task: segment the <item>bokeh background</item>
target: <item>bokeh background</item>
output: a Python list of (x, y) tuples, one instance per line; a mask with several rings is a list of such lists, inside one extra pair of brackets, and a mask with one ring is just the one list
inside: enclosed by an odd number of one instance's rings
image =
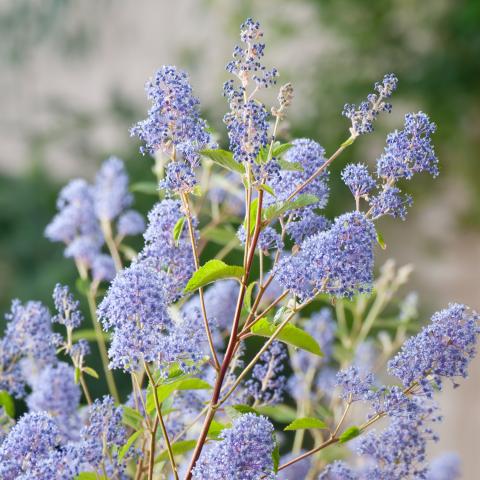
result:
[[(63, 183), (74, 176), (92, 177), (100, 162), (112, 153), (124, 159), (134, 182), (150, 178), (151, 161), (139, 154), (137, 140), (129, 138), (128, 129), (134, 121), (145, 117), (147, 104), (143, 90), (144, 81), (162, 64), (175, 64), (189, 71), (196, 94), (200, 97), (205, 118), (225, 137), (221, 119), (227, 107), (220, 91), (226, 76), (224, 66), (236, 41), (240, 22), (251, 14), (263, 24), (267, 46), (266, 64), (279, 68), (282, 82), (292, 81), (296, 99), (291, 110), (288, 135), (314, 137), (330, 152), (346, 137), (347, 123), (340, 115), (344, 102), (359, 102), (384, 73), (395, 72), (401, 81), (394, 99), (394, 112), (377, 123), (376, 134), (360, 139), (333, 168), (330, 216), (341, 211), (349, 197), (336, 174), (348, 160), (373, 163), (382, 150), (386, 132), (401, 126), (403, 114), (412, 110), (426, 110), (439, 127), (435, 139), (442, 172), (436, 181), (425, 175), (409, 185), (416, 202), (405, 222), (386, 219), (380, 227), (389, 245), (377, 264), (392, 256), (399, 264), (412, 263), (416, 266), (410, 286), (421, 294), (420, 308), (424, 318), (453, 299), (480, 309), (480, 8), (479, 0), (183, 0), (168, 1), (86, 0), (0, 0), (0, 310), (5, 313), (12, 298), (49, 300), (55, 281), (74, 283), (74, 266), (62, 257), (61, 246), (50, 244), (43, 236), (43, 229), (54, 212), (56, 194)], [(478, 449), (480, 378), (480, 358), (471, 368), (471, 377), (459, 390), (445, 394), (440, 401), (446, 418), (440, 429), (441, 439), (434, 452), (457, 450), (463, 459), (464, 479), (478, 479)], [(152, 197), (136, 194), (136, 207), (147, 212)]]

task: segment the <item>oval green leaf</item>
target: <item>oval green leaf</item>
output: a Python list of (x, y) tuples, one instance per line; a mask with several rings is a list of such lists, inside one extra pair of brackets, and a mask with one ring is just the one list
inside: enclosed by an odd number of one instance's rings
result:
[(356, 426), (352, 426), (347, 429), (340, 435), (339, 439), (339, 443), (345, 443), (361, 434), (361, 430)]
[(3, 391), (0, 391), (0, 406), (4, 407), (5, 412), (10, 418), (14, 418), (15, 416), (15, 406), (14, 401), (10, 394), (6, 391), (1, 390)]
[(233, 266), (225, 264), (222, 260), (212, 259), (199, 268), (193, 275), (187, 284), (184, 290), (185, 293), (192, 292), (208, 284), (220, 279), (229, 278), (241, 278), (244, 273), (244, 268), (241, 266)]
[(295, 420), (287, 426), (284, 430), (287, 431), (293, 430), (310, 429), (328, 429), (328, 426), (321, 420), (317, 418), (311, 417), (302, 417), (304, 418), (299, 418)]
[(207, 149), (200, 151), (200, 153), (211, 160), (215, 163), (231, 171), (243, 174), (245, 173), (245, 169), (243, 165), (237, 162), (234, 158), (232, 152), (220, 149)]
[[(184, 440), (186, 441), (181, 441), (171, 444), (172, 450), (174, 455), (179, 455), (187, 452), (193, 449), (196, 444), (196, 440)], [(168, 460), (168, 452), (165, 450), (156, 457), (155, 463)]]
[[(276, 339), (283, 342), (310, 352), (319, 356), (324, 356), (319, 345), (315, 339), (309, 334), (300, 328), (287, 323), (276, 337)], [(270, 338), (279, 326), (270, 322), (266, 318), (262, 318), (252, 326), (251, 331), (254, 335)]]

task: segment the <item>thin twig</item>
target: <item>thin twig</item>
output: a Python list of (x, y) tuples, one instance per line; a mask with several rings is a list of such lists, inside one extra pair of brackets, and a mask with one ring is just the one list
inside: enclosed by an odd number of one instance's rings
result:
[(172, 448), (168, 435), (161, 410), (161, 405), (159, 401), (156, 383), (155, 382), (148, 366), (146, 362), (144, 362), (145, 371), (149, 379), (153, 392), (154, 399), (157, 417), (160, 423), (160, 427), (162, 431), (164, 438), (167, 450), (168, 455), (173, 473), (176, 480), (179, 478)]
[[(196, 242), (191, 212), (187, 195), (183, 192), (181, 196), (187, 220), (190, 241), (196, 270), (198, 271), (200, 267), (198, 254), (196, 246)], [(203, 289), (198, 288), (201, 309), (206, 333), (214, 365), (216, 370), (220, 370), (220, 366), (215, 349), (207, 315), (204, 298)]]

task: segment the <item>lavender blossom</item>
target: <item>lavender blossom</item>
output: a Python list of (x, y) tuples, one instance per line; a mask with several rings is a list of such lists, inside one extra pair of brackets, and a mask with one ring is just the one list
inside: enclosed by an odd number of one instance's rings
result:
[(45, 236), (50, 240), (56, 242), (62, 242), (66, 244), (65, 254), (67, 258), (71, 257), (89, 266), (94, 257), (99, 251), (103, 243), (103, 237), (94, 211), (93, 188), (84, 179), (77, 179), (70, 182), (61, 190), (57, 202), (58, 212), (45, 230)]
[[(296, 170), (281, 170), (278, 176), (272, 179), (272, 187), (275, 192), (275, 198), (270, 195), (266, 195), (265, 202), (267, 205), (277, 202), (285, 201), (295, 190), (300, 185), (305, 181), (326, 162), (325, 151), (321, 145), (310, 139), (303, 138), (294, 140), (291, 147), (284, 155), (284, 160), (295, 166)], [(315, 195), (319, 201), (309, 207), (311, 208), (324, 208), (327, 204), (329, 195), (328, 178), (328, 172), (325, 170), (320, 174), (303, 189), (300, 193)]]
[(65, 249), (64, 254), (66, 258), (72, 258), (84, 264), (88, 267), (92, 266), (94, 260), (99, 254), (103, 241), (100, 237), (94, 236), (80, 236), (73, 240)]
[(269, 404), (274, 405), (280, 403), (283, 399), (284, 391), (286, 383), (286, 379), (283, 374), (284, 368), (284, 362), (287, 357), (286, 349), (282, 343), (275, 341), (270, 346), (261, 356), (258, 363), (255, 364), (252, 373), (251, 378), (245, 382), (245, 395), (247, 399), (253, 398), (255, 405), (262, 404)]
[(30, 301), (23, 304), (18, 300), (13, 300), (10, 313), (6, 314), (7, 325), (5, 333), (5, 340), (12, 354), (34, 359), (37, 367), (56, 362), (55, 351), (51, 342), (52, 331), (51, 328), (51, 317), (48, 309), (40, 302), (34, 301)]
[(102, 165), (96, 176), (93, 192), (95, 214), (100, 221), (111, 221), (117, 217), (123, 210), (131, 205), (133, 198), (128, 189), (129, 178), (125, 170), (123, 161), (116, 157), (109, 157)]
[(376, 183), (370, 175), (366, 164), (348, 164), (343, 170), (341, 176), (343, 181), (350, 190), (352, 194), (355, 198), (366, 196), (375, 187)]
[(81, 433), (81, 439), (80, 450), (82, 454), (82, 460), (101, 475), (104, 469), (109, 477), (118, 478), (125, 468), (125, 459), (121, 460), (118, 457), (118, 449), (124, 445), (128, 437), (127, 432), (122, 423), (122, 407), (115, 407), (113, 399), (109, 396), (105, 396), (101, 400), (97, 399), (88, 409), (88, 421)]
[(408, 195), (401, 195), (401, 191), (396, 187), (387, 185), (382, 189), (380, 193), (370, 198), (371, 214), (372, 219), (377, 219), (382, 216), (387, 215), (405, 220), (407, 212), (407, 207), (411, 206), (413, 202), (412, 198)]
[(80, 422), (77, 412), (80, 402), (81, 393), (79, 385), (74, 382), (74, 368), (63, 362), (56, 363), (58, 364), (45, 367), (34, 380), (32, 384), (32, 393), (27, 397), (26, 402), (31, 412), (46, 412), (52, 416), (57, 424), (63, 439), (68, 440), (78, 440), (78, 433)]
[(362, 477), (370, 479), (377, 479), (402, 480), (406, 478), (425, 478), (427, 470), (426, 461), (426, 449), (428, 441), (435, 441), (437, 438), (427, 423), (429, 411), (418, 417), (410, 416), (401, 416), (392, 418), (388, 427), (380, 433), (370, 431), (359, 439), (358, 453), (368, 459), (366, 467), (362, 473)]
[(313, 207), (305, 207), (292, 213), (292, 220), (286, 224), (286, 230), (291, 239), (297, 244), (301, 244), (306, 238), (326, 230), (330, 228), (331, 224), (327, 218), (316, 213)]
[(193, 169), (199, 164), (201, 150), (213, 145), (211, 137), (207, 130), (206, 122), (199, 115), (199, 100), (193, 95), (187, 74), (173, 66), (162, 66), (146, 84), (147, 97), (152, 101), (152, 105), (148, 112), (148, 118), (136, 124), (130, 131), (132, 136), (136, 135), (146, 144), (140, 148), (142, 153), (148, 152), (153, 156), (158, 149), (170, 158), (181, 156), (188, 167), (181, 172), (176, 171), (182, 178), (177, 178), (176, 184), (170, 185), (176, 189), (176, 186), (191, 182), (194, 177)]
[(84, 179), (75, 179), (70, 182), (60, 191), (57, 202), (57, 208), (59, 211), (45, 230), (45, 234), (48, 239), (52, 241), (61, 241), (67, 244), (71, 243), (78, 235), (101, 235), (94, 213), (93, 189)]
[(94, 281), (98, 283), (102, 281), (106, 281), (108, 282), (114, 279), (116, 273), (116, 269), (115, 264), (111, 256), (107, 254), (99, 254), (94, 257), (92, 264), (92, 277)]
[(299, 253), (285, 258), (280, 262), (277, 268), (277, 279), (285, 288), (289, 289), (301, 298), (311, 297), (315, 291), (323, 291), (336, 296), (345, 296), (349, 297), (358, 292), (370, 292), (373, 280), (373, 267), (374, 261), (373, 250), (376, 239), (376, 233), (373, 225), (361, 212), (353, 212), (342, 215), (336, 219), (331, 229), (308, 238), (303, 242)]
[(352, 402), (360, 400), (367, 400), (371, 398), (374, 379), (373, 374), (361, 372), (356, 366), (350, 366), (349, 368), (339, 371), (337, 375), (337, 385), (341, 390), (341, 398), (347, 401)]
[(274, 430), (272, 425), (265, 417), (252, 414), (245, 414), (234, 420), (232, 428), (224, 429), (220, 435), (221, 440), (203, 451), (193, 470), (193, 480), (223, 480), (229, 478), (238, 478), (244, 480), (255, 480), (259, 478), (274, 479), (272, 454), (274, 449)]
[(268, 125), (267, 121), (268, 113), (264, 105), (245, 93), (251, 79), (255, 82), (257, 88), (265, 88), (275, 84), (276, 68), (269, 71), (260, 63), (264, 54), (265, 44), (256, 42), (263, 36), (259, 23), (249, 18), (241, 26), (241, 40), (245, 45), (244, 47), (236, 46), (233, 53), (233, 60), (227, 64), (226, 70), (231, 73), (239, 80), (240, 86), (236, 87), (232, 79), (224, 83), (224, 95), (229, 100), (230, 112), (225, 115), (224, 122), (227, 127), (230, 144), (230, 148), (234, 154), (234, 158), (239, 162), (246, 162), (255, 167), (254, 163), (261, 149), (267, 145), (268, 137)]
[[(269, 250), (283, 250), (284, 244), (281, 236), (274, 228), (266, 226), (261, 232), (259, 236), (258, 243), (259, 248), (264, 252), (268, 253)], [(245, 235), (245, 229), (243, 225), (238, 228), (237, 236), (242, 244), (244, 245), (246, 240)]]
[(428, 116), (422, 112), (416, 113), (408, 113), (405, 117), (405, 121), (404, 130), (399, 131), (397, 130), (387, 136), (387, 145), (384, 152), (377, 162), (377, 175), (387, 180), (396, 180), (400, 178), (410, 179), (416, 173), (426, 171), (434, 176), (438, 176), (438, 161), (431, 140), (431, 135), (436, 131), (436, 125), (430, 121)]
[(127, 236), (131, 236), (139, 234), (144, 232), (145, 228), (145, 221), (142, 215), (138, 212), (134, 210), (127, 210), (119, 216), (117, 223), (117, 230), (118, 234), (122, 237)]
[(160, 182), (159, 187), (178, 193), (187, 193), (192, 191), (197, 183), (195, 174), (190, 165), (187, 162), (181, 161), (170, 162), (166, 168), (166, 176), (164, 181)]
[(350, 119), (352, 124), (350, 130), (351, 135), (354, 137), (373, 132), (373, 123), (379, 113), (385, 111), (390, 113), (392, 108), (391, 104), (384, 101), (389, 98), (396, 89), (398, 81), (394, 74), (388, 74), (384, 76), (382, 83), (379, 82), (375, 83), (374, 90), (377, 92), (368, 95), (367, 100), (362, 102), (358, 107), (353, 104), (345, 104), (342, 115)]
[[(11, 430), (0, 447), (0, 477), (4, 480), (26, 480), (36, 478), (48, 478), (54, 480), (72, 478), (78, 474), (78, 458), (71, 449), (59, 448), (60, 434), (57, 425), (50, 416), (43, 412), (25, 414)], [(46, 472), (58, 472), (54, 476), (46, 475)], [(68, 476), (62, 476), (63, 472), (68, 472)], [(68, 462), (65, 461), (68, 455)]]
[(359, 480), (360, 477), (348, 466), (345, 462), (337, 460), (327, 466), (317, 479), (320, 480)]
[(72, 295), (68, 286), (57, 283), (54, 289), (53, 295), (54, 303), (57, 313), (52, 319), (52, 322), (61, 324), (72, 329), (79, 326), (83, 320), (83, 316), (79, 309), (79, 303)]
[(420, 333), (408, 339), (403, 346), (401, 350), (388, 364), (389, 373), (399, 378), (407, 388), (417, 383), (427, 396), (432, 396), (433, 386), (440, 389), (444, 378), (450, 378), (455, 384), (455, 379), (459, 377), (466, 377), (469, 363), (476, 353), (476, 343), (480, 332), (478, 324), (479, 315), (464, 305), (458, 304), (449, 304), (448, 308), (436, 313), (432, 316), (431, 323), (422, 329)]
[(98, 315), (105, 329), (112, 331), (112, 340), (109, 350), (110, 368), (120, 368), (130, 372), (135, 370), (146, 362), (155, 362), (159, 367), (167, 365), (173, 362), (192, 359), (199, 359), (203, 354), (199, 351), (198, 336), (188, 333), (184, 322), (175, 323), (169, 315), (164, 298), (164, 291), (161, 276), (146, 263), (136, 263), (120, 272), (113, 281), (106, 295), (98, 308)]
[(173, 232), (176, 223), (182, 216), (181, 206), (179, 201), (167, 199), (156, 204), (148, 215), (148, 226), (144, 233), (145, 247), (139, 255), (140, 262), (147, 262), (158, 271), (165, 272), (164, 279), (165, 287), (165, 297), (169, 304), (178, 298), (194, 271), (194, 261), (186, 224), (178, 239), (174, 239)]

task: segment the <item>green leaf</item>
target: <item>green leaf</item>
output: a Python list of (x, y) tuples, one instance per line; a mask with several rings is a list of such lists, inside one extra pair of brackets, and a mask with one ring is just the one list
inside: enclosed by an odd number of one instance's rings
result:
[[(186, 441), (181, 441), (171, 444), (172, 450), (174, 455), (179, 455), (187, 452), (193, 449), (196, 444), (196, 440), (184, 440)], [(168, 460), (168, 452), (165, 450), (159, 455), (155, 458), (155, 463)]]
[(220, 149), (206, 149), (199, 152), (204, 156), (208, 158), (217, 164), (227, 169), (241, 174), (245, 174), (245, 169), (243, 165), (235, 161), (232, 153), (228, 151)]
[(173, 230), (173, 238), (176, 243), (177, 243), (182, 233), (183, 229), (186, 219), (186, 217), (182, 216), (176, 223)]
[(280, 459), (280, 455), (279, 444), (274, 434), (274, 448), (272, 452), (272, 459), (274, 471), (277, 474), (278, 470)]
[(196, 271), (188, 282), (184, 290), (185, 293), (194, 291), (203, 286), (220, 279), (229, 278), (241, 278), (244, 273), (244, 268), (241, 266), (232, 266), (225, 264), (222, 260), (214, 259), (207, 262)]
[(260, 165), (261, 164), (266, 162), (267, 160), (269, 150), (269, 146), (265, 146), (261, 147), (258, 153), (256, 159), (255, 157), (255, 162)]
[(291, 148), (293, 147), (293, 144), (291, 143), (285, 143), (274, 147), (272, 153), (272, 157), (278, 157), (282, 155)]
[(145, 194), (158, 196), (159, 194), (158, 184), (154, 182), (142, 181), (144, 182), (139, 182), (133, 183), (130, 187), (130, 191), (132, 192), (136, 192)]
[(289, 211), (295, 210), (307, 206), (317, 203), (320, 200), (315, 195), (309, 194), (300, 194), (296, 199), (292, 201), (279, 203), (272, 205), (265, 209), (263, 213), (265, 219), (269, 221), (280, 216)]
[(143, 421), (143, 416), (136, 410), (130, 407), (126, 406), (122, 406), (122, 414), (123, 412), (122, 420), (124, 424), (134, 429), (134, 430), (138, 430)]
[(81, 371), (79, 367), (75, 367), (74, 374), (74, 380), (75, 384), (78, 384), (80, 380), (81, 372)]
[(274, 406), (271, 405), (267, 405), (256, 407), (256, 411), (260, 414), (265, 415), (269, 417), (275, 421), (281, 423), (290, 423), (295, 420), (297, 414), (296, 410), (289, 406), (283, 404), (279, 404)]
[(93, 472), (82, 472), (74, 479), (77, 480), (104, 480), (107, 478), (103, 475), (98, 475), (97, 473)]
[(317, 418), (311, 417), (302, 417), (304, 418), (299, 418), (295, 420), (286, 427), (284, 431), (296, 430), (307, 429), (328, 429), (327, 425), (321, 420)]
[(14, 401), (10, 394), (6, 391), (1, 390), (3, 391), (0, 391), (0, 406), (4, 407), (5, 412), (10, 418), (14, 418), (15, 416), (15, 406)]
[(348, 139), (341, 144), (341, 147), (347, 147), (353, 144), (355, 140), (355, 137), (351, 136)]
[[(170, 383), (163, 384), (157, 387), (157, 392), (158, 400), (160, 404), (164, 401), (174, 392), (180, 390), (203, 390), (213, 388), (205, 381), (198, 378), (188, 378), (176, 380)], [(153, 393), (152, 391), (147, 394), (147, 400), (146, 404), (147, 412), (150, 413), (155, 409), (155, 401)]]
[(93, 368), (89, 367), (85, 367), (84, 366), (83, 371), (90, 376), (95, 377), (93, 378), (99, 379), (99, 375), (98, 374)]
[(120, 450), (118, 456), (119, 454), (119, 458), (120, 462), (123, 459), (130, 448), (141, 434), (142, 434), (144, 430), (142, 429), (135, 432), (130, 436), (125, 444)]
[[(287, 323), (280, 332), (276, 338), (278, 340), (296, 347), (310, 352), (319, 356), (324, 356), (316, 340), (309, 334), (300, 328)], [(266, 318), (262, 318), (251, 327), (251, 332), (256, 335), (270, 338), (279, 325), (269, 322)]]
[(340, 435), (339, 439), (339, 443), (345, 443), (361, 434), (361, 430), (356, 426), (352, 426), (347, 429)]
[(275, 197), (277, 197), (276, 196), (273, 189), (269, 185), (263, 184), (262, 184), (258, 187), (261, 189), (265, 191), (271, 195)]
[(300, 162), (291, 162), (281, 159), (277, 160), (277, 161), (281, 169), (281, 170), (288, 171), (304, 171), (304, 169)]
[(224, 429), (230, 427), (228, 426), (230, 425), (221, 423), (215, 420), (212, 420), (212, 421), (207, 434), (209, 438), (216, 439), (218, 438), (220, 434)]
[(376, 234), (376, 236), (377, 242), (382, 249), (385, 250), (386, 250), (387, 246), (385, 242), (382, 234), (377, 229)]
[(259, 416), (259, 412), (253, 408), (247, 405), (243, 404), (236, 404), (238, 405), (234, 405), (225, 407), (225, 410), (231, 418), (236, 418), (241, 415), (247, 413), (253, 413)]
[(200, 185), (197, 185), (192, 189), (191, 194), (198, 197), (201, 197), (203, 193), (202, 194), (202, 189)]
[[(255, 228), (256, 217), (258, 209), (258, 198), (256, 198), (251, 202), (250, 207), (250, 234), (252, 234)], [(247, 217), (245, 217), (244, 224), (245, 233), (247, 230)]]

